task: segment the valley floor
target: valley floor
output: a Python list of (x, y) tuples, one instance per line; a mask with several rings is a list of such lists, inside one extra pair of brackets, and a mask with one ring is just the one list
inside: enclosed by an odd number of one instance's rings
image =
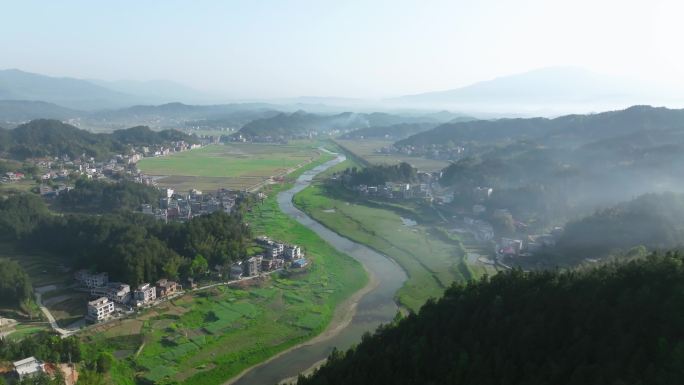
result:
[(311, 185), (295, 196), (295, 205), (316, 220), (337, 233), (352, 240), (366, 245), (390, 257), (399, 263), (409, 276), (408, 280), (396, 295), (402, 306), (415, 311), (429, 298), (438, 298), (452, 282), (462, 282), (479, 276), (486, 271), (477, 263), (469, 263), (461, 239), (445, 230), (436, 223), (440, 220), (431, 216), (427, 221), (425, 211), (407, 204), (374, 202), (362, 200), (337, 188), (327, 189), (323, 179), (331, 173), (354, 165), (353, 161), (348, 160), (320, 177)]

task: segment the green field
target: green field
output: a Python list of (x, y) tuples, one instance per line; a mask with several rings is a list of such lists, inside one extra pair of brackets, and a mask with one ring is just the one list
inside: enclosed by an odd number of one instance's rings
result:
[[(326, 191), (321, 179), (295, 196), (295, 204), (309, 215), (329, 228), (348, 238), (368, 246), (395, 259), (408, 272), (409, 278), (397, 295), (401, 304), (410, 309), (417, 310), (428, 298), (441, 296), (445, 288), (455, 281), (464, 281), (478, 275), (481, 271), (472, 269), (465, 262), (465, 252), (459, 239), (449, 235), (435, 224), (435, 218), (427, 218), (428, 224), (406, 225), (402, 217), (406, 219), (421, 217), (426, 220), (426, 214), (421, 208), (405, 205), (363, 201), (353, 196), (345, 196), (339, 190), (333, 193)], [(354, 165), (351, 161), (336, 166), (338, 170)]]
[[(338, 252), (314, 233), (279, 211), (275, 197), (278, 190), (288, 186), (278, 186), (267, 193), (269, 198), (250, 212), (247, 219), (256, 235), (266, 234), (273, 238), (301, 245), (313, 262), (307, 273), (275, 275), (255, 287), (243, 288), (220, 287), (187, 295), (132, 319), (90, 330), (86, 338), (90, 347), (109, 351), (122, 358), (112, 371), (111, 380), (117, 384), (131, 384), (130, 378), (135, 372), (150, 381), (176, 381), (183, 384), (218, 384), (277, 353), (320, 333), (331, 321), (335, 307), (366, 284), (367, 277), (361, 265), (351, 258)], [(314, 165), (298, 170), (297, 174)]]
[(143, 159), (138, 164), (139, 169), (145, 174), (158, 177), (157, 182), (160, 186), (174, 188), (181, 191), (193, 188), (204, 190), (216, 190), (220, 188), (247, 189), (260, 184), (272, 177), (282, 176), (298, 168), (315, 160), (320, 156), (316, 142), (306, 141), (286, 145), (241, 143), (207, 146), (202, 148), (175, 154), (169, 156)]
[(392, 145), (394, 141), (378, 140), (343, 140), (337, 139), (336, 142), (349, 152), (371, 164), (395, 164), (403, 162), (409, 163), (420, 171), (432, 172), (441, 170), (449, 165), (448, 161), (428, 159), (421, 157), (415, 157), (398, 154), (384, 154), (376, 153), (376, 150)]

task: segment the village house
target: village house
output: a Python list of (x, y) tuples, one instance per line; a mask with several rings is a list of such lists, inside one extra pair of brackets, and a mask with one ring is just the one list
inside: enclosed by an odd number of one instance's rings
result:
[(92, 273), (87, 270), (80, 270), (75, 273), (75, 279), (82, 285), (88, 288), (93, 288), (105, 286), (108, 282), (108, 275), (106, 272), (100, 273)]
[(284, 255), (286, 260), (292, 260), (299, 259), (302, 255), (301, 249), (300, 247), (296, 245), (292, 245), (285, 248), (285, 250)]
[(182, 286), (175, 282), (167, 279), (160, 279), (156, 284), (156, 298), (162, 298), (167, 297), (174, 294), (179, 291), (182, 290)]
[(44, 363), (40, 361), (34, 357), (29, 357), (18, 361), (13, 362), (14, 372), (18, 377), (20, 381), (37, 375), (45, 372), (45, 368)]
[(148, 283), (140, 284), (133, 294), (133, 298), (135, 302), (136, 306), (141, 306), (150, 303), (156, 299), (156, 288)]
[(248, 258), (243, 264), (244, 275), (249, 277), (256, 276), (260, 274), (262, 270), (262, 266), (263, 256), (258, 255)]
[(283, 267), (284, 265), (284, 260), (280, 258), (275, 258), (271, 259), (263, 259), (262, 262), (262, 271), (270, 271), (279, 269)]
[(243, 262), (239, 261), (232, 264), (231, 264), (229, 276), (231, 280), (236, 280), (241, 279), (243, 275), (243, 270), (242, 263)]
[(105, 297), (112, 301), (116, 303), (122, 304), (126, 304), (130, 302), (131, 296), (130, 285), (118, 282), (113, 282), (106, 285), (107, 286), (95, 287), (91, 289), (91, 296), (97, 298), (101, 297)]
[(114, 303), (104, 296), (95, 300), (88, 302), (86, 320), (92, 322), (100, 322), (105, 320), (109, 318), (114, 311)]

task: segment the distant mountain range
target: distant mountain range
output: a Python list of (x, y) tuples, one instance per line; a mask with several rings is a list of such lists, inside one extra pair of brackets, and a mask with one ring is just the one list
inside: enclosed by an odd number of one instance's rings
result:
[(0, 70), (0, 100), (14, 100), (37, 101), (52, 103), (68, 108), (80, 110), (91, 110), (126, 107), (137, 104), (157, 104), (178, 101), (206, 103), (212, 100), (210, 96), (182, 85), (165, 80), (141, 82), (133, 81), (118, 81), (86, 80), (67, 77), (54, 77), (31, 73), (15, 69)]
[(401, 106), (457, 109), (463, 111), (471, 110), (528, 113), (532, 111), (593, 111), (618, 108), (636, 104), (647, 104), (656, 105), (662, 103), (684, 102), (684, 98), (675, 95), (662, 86), (638, 82), (627, 79), (602, 75), (578, 67), (551, 67), (475, 83), (467, 86), (450, 90), (410, 95), (389, 99), (388, 103)]

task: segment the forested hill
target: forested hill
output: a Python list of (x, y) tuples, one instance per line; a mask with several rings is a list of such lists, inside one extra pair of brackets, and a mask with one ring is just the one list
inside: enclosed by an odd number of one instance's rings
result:
[(0, 157), (19, 159), (35, 157), (67, 155), (73, 158), (82, 154), (101, 159), (116, 153), (126, 152), (131, 145), (159, 145), (181, 140), (189, 142), (195, 142), (192, 137), (175, 130), (168, 130), (157, 132), (153, 131), (146, 127), (136, 127), (116, 131), (111, 134), (96, 134), (56, 120), (38, 119), (9, 130), (0, 130)]
[(335, 129), (344, 129), (352, 127), (361, 127), (365, 125), (363, 121), (355, 118), (354, 114), (350, 113), (345, 113), (327, 116), (307, 113), (303, 111), (298, 111), (290, 114), (286, 113), (280, 113), (272, 117), (262, 119), (258, 119), (248, 123), (241, 128), (239, 134), (248, 137), (271, 137), (275, 138), (282, 137), (303, 136), (315, 131), (327, 131)]
[(406, 123), (437, 123), (442, 116), (431, 114), (420, 116), (407, 116), (376, 112), (372, 113), (361, 113), (345, 112), (333, 115), (314, 114), (303, 111), (299, 111), (292, 113), (280, 113), (275, 116), (254, 120), (242, 127), (238, 134), (248, 137), (270, 137), (275, 138), (307, 135), (312, 132), (325, 133), (336, 130), (354, 130), (366, 127), (383, 126), (388, 126)]
[(334, 352), (330, 360), (309, 379), (300, 378), (297, 385), (452, 384), (555, 384), (641, 384), (658, 385), (684, 383), (684, 276), (684, 260), (681, 255), (672, 254), (584, 271), (523, 273), (517, 270), (499, 274), (489, 279), (450, 288), (439, 301), (427, 303), (417, 315), (410, 315), (394, 325), (382, 328), (372, 336), (366, 336), (356, 348), (346, 353)]
[(551, 264), (557, 265), (580, 262), (583, 258), (599, 258), (611, 255), (623, 254), (636, 247), (643, 246), (651, 250), (679, 248), (684, 244), (684, 194), (663, 193), (661, 194), (647, 194), (630, 201), (597, 211), (593, 214), (568, 224), (555, 247), (547, 253), (542, 253), (541, 259), (546, 259)]
[(584, 115), (569, 115), (551, 119), (544, 118), (484, 120), (466, 122), (446, 123), (431, 130), (416, 134), (397, 143), (399, 145), (419, 145), (442, 144), (451, 141), (455, 143), (477, 142), (482, 143), (502, 143), (530, 139), (547, 144), (581, 145), (595, 141), (637, 133), (670, 130), (684, 131), (684, 111), (646, 106), (636, 106), (623, 110)]

